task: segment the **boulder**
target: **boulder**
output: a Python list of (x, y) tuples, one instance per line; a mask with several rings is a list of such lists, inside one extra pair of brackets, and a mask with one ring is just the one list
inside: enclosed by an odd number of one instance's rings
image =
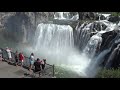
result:
[(107, 20), (114, 23), (115, 23), (120, 21), (120, 17), (118, 16), (109, 16), (111, 17)]

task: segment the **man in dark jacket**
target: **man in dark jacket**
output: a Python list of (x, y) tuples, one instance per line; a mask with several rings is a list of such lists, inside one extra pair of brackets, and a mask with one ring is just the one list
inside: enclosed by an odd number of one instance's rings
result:
[(39, 73), (39, 77), (40, 77), (41, 65), (40, 59), (38, 58), (37, 57), (37, 61), (34, 62), (35, 70), (34, 68), (34, 73), (38, 73), (37, 72)]

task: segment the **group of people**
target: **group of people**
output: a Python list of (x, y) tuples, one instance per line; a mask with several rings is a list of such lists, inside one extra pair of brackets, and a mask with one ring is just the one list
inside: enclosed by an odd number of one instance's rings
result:
[[(40, 60), (38, 57), (37, 60), (35, 60), (34, 53), (31, 53), (31, 54), (29, 58), (30, 65), (29, 68), (30, 72), (34, 66), (34, 72), (38, 72), (45, 69), (46, 59)], [(16, 51), (14, 56), (15, 60), (15, 63), (17, 67), (20, 63), (20, 66), (23, 66), (23, 63), (25, 59), (25, 57), (23, 53), (23, 52), (18, 53), (18, 51)], [(8, 57), (8, 63), (10, 60), (11, 62), (13, 58), (12, 55), (12, 49), (11, 49), (7, 47), (6, 46), (6, 50)], [(4, 60), (3, 55), (2, 49), (0, 49), (0, 59), (1, 61)]]
[(33, 66), (34, 68), (35, 66), (35, 72), (39, 71), (44, 70), (46, 62), (46, 59), (40, 60), (38, 57), (37, 60), (35, 60), (34, 53), (31, 53), (30, 58), (29, 56), (30, 64), (29, 70), (31, 70)]

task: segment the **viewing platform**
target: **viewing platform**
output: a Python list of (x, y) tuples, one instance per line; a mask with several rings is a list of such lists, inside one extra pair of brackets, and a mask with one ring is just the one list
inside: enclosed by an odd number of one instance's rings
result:
[[(51, 77), (53, 76), (43, 73), (42, 74), (40, 77), (39, 76), (37, 73), (35, 77), (33, 76), (33, 72), (31, 72), (28, 70), (20, 66), (16, 66), (9, 64), (8, 63), (4, 61), (0, 61), (0, 78), (53, 78)], [(49, 72), (50, 74), (52, 73), (50, 72)]]
[(12, 61), (9, 61), (7, 58), (7, 54), (5, 50), (3, 49), (2, 48), (3, 54), (3, 59), (5, 60), (1, 61), (0, 62), (0, 78), (50, 78), (54, 78), (54, 65), (51, 65), (46, 63), (45, 65), (45, 69), (40, 71), (41, 75), (40, 73), (40, 77), (39, 76), (39, 72), (35, 73), (33, 72), (34, 68), (33, 66), (32, 71), (27, 70), (29, 69), (30, 62), (29, 64), (29, 57), (26, 57), (25, 55), (25, 60), (24, 60), (22, 68), (20, 65), (16, 66), (15, 63), (15, 55), (14, 57), (15, 53), (12, 52)]

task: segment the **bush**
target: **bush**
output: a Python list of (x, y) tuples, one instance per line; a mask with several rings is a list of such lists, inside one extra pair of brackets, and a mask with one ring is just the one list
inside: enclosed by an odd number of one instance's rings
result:
[(112, 12), (111, 15), (114, 16), (120, 16), (120, 12)]
[(96, 78), (120, 78), (120, 68), (116, 69), (102, 69), (101, 72), (100, 70), (96, 76)]

